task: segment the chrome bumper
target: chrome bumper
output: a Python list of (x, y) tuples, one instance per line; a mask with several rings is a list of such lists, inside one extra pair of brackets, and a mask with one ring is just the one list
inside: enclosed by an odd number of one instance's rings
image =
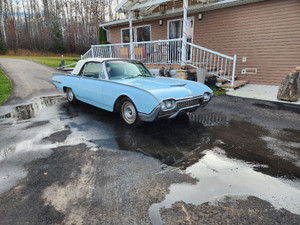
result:
[(161, 110), (161, 104), (160, 104), (149, 114), (142, 113), (138, 113), (139, 116), (141, 120), (147, 122), (151, 122), (157, 119), (161, 119), (165, 118), (170, 119), (175, 117), (180, 114), (188, 112), (192, 112), (196, 110), (200, 106), (204, 107), (210, 101), (204, 102), (203, 101), (203, 97), (201, 96), (196, 96), (198, 97), (189, 98), (178, 100), (176, 101), (176, 105), (173, 109), (165, 111)]
[(154, 121), (157, 117), (159, 113), (161, 110), (161, 104), (160, 104), (149, 114), (141, 113), (139, 112), (138, 114), (141, 120), (146, 122), (150, 122)]

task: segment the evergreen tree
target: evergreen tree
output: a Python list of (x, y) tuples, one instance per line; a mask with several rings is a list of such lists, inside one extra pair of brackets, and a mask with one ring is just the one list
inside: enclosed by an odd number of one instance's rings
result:
[(52, 23), (52, 28), (53, 42), (54, 51), (61, 54), (66, 52), (66, 47), (64, 43), (63, 38), (61, 26), (59, 22), (57, 21), (56, 21)]
[(3, 55), (7, 53), (7, 49), (5, 44), (1, 37), (0, 38), (0, 55)]

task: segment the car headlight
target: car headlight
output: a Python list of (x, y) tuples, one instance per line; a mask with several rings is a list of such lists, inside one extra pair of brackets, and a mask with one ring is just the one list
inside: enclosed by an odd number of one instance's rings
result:
[(164, 100), (162, 103), (161, 108), (163, 111), (173, 109), (175, 106), (175, 101), (173, 100)]
[(208, 102), (211, 98), (211, 94), (209, 92), (205, 92), (203, 96), (203, 100), (204, 102)]
[(167, 109), (171, 108), (172, 106), (172, 102), (170, 101), (166, 101), (165, 104)]

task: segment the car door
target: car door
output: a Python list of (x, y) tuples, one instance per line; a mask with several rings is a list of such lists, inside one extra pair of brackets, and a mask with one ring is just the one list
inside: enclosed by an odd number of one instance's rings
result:
[(105, 79), (105, 76), (103, 71), (103, 67), (102, 63), (98, 62), (87, 62), (84, 66), (83, 70), (81, 70), (80, 74), (81, 76), (79, 81), (78, 90), (78, 95), (82, 100), (83, 101), (96, 106), (102, 108), (103, 102), (103, 97), (102, 93), (103, 89), (102, 81), (101, 80)]

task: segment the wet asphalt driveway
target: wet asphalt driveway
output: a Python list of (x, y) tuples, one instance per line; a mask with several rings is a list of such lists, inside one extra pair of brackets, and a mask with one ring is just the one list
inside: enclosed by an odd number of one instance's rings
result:
[[(185, 117), (145, 124), (141, 127), (132, 129), (123, 125), (119, 116), (82, 103), (70, 105), (63, 96), (51, 89), (49, 68), (45, 67), (45, 72), (37, 77), (45, 81), (45, 93), (41, 90), (16, 99), (13, 92), (12, 98), (4, 105), (0, 107), (0, 224), (171, 224), (299, 224), (300, 218), (300, 106), (240, 98), (223, 95), (213, 98), (209, 105)], [(31, 86), (35, 85), (35, 78), (28, 70), (22, 74), (31, 79)], [(13, 84), (18, 82), (6, 67), (5, 71), (13, 80)], [(19, 60), (20, 67), (28, 62)], [(2, 69), (6, 63), (0, 62)]]

